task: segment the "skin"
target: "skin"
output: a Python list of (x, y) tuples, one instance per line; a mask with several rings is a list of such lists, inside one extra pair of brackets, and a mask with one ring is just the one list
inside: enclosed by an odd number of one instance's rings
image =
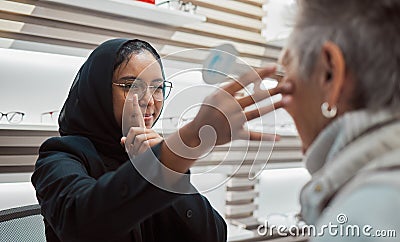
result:
[[(112, 84), (113, 103), (114, 115), (117, 122), (122, 129), (122, 121), (124, 117), (125, 121), (124, 125), (131, 128), (127, 131), (124, 132), (128, 134), (126, 137), (122, 137), (121, 142), (122, 145), (127, 144), (126, 148), (129, 153), (134, 156), (144, 152), (148, 148), (162, 141), (161, 136), (153, 130), (151, 128), (154, 122), (160, 114), (163, 105), (163, 101), (154, 100), (149, 90), (139, 101), (135, 96), (128, 94), (126, 98), (124, 88)], [(134, 77), (142, 79), (149, 85), (151, 85), (153, 81), (163, 79), (161, 68), (152, 54), (146, 50), (140, 53), (132, 55), (128, 62), (124, 62), (114, 71), (113, 78), (113, 83), (122, 83), (123, 78)], [(123, 117), (124, 110), (126, 115)]]
[[(128, 62), (123, 63), (114, 71), (113, 82), (121, 82), (120, 80), (127, 77), (136, 77), (142, 79), (150, 86), (153, 80), (163, 79), (161, 68), (151, 53), (147, 51), (140, 52), (142, 53), (132, 55)], [(154, 122), (161, 112), (163, 101), (157, 101), (153, 99), (149, 91), (139, 100), (140, 111), (144, 114), (150, 115), (152, 116), (145, 120), (145, 127), (150, 129)], [(118, 86), (112, 85), (114, 114), (117, 122), (122, 128), (122, 115), (125, 99), (124, 89)], [(139, 126), (137, 124), (132, 126)]]
[[(336, 118), (345, 113), (354, 109), (350, 101), (354, 88), (354, 80), (346, 69), (345, 60), (341, 49), (335, 44), (331, 42), (326, 42), (322, 47), (320, 55), (315, 65), (313, 73), (309, 80), (302, 80), (299, 75), (290, 48), (285, 50), (280, 62), (284, 67), (286, 71), (286, 75), (281, 81), (285, 83), (290, 83), (293, 87), (293, 92), (288, 94), (284, 94), (283, 98), (291, 98), (289, 103), (284, 107), (292, 117), (295, 123), (303, 145), (303, 152), (305, 153), (321, 131)], [(329, 119), (323, 116), (321, 110), (321, 104), (327, 101), (330, 107), (337, 106), (337, 114), (335, 118)]]

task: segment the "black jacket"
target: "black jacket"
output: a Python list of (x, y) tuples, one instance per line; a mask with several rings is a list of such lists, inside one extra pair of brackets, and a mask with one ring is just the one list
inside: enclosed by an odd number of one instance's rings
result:
[[(198, 194), (184, 195), (168, 192), (158, 188), (150, 183), (140, 175), (129, 160), (121, 165), (99, 154), (89, 139), (78, 136), (66, 136), (48, 139), (41, 147), (32, 182), (35, 187), (46, 225), (46, 236), (48, 241), (176, 241), (226, 241), (226, 225), (223, 219), (211, 206), (205, 197)], [(145, 159), (152, 159), (154, 153), (157, 157), (159, 145), (149, 150), (140, 156)]]

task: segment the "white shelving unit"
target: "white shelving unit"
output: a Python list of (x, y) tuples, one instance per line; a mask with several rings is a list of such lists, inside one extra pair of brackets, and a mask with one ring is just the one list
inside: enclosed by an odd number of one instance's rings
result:
[(41, 0), (44, 2), (48, 2), (55, 3), (87, 9), (107, 13), (114, 14), (120, 16), (134, 18), (156, 23), (179, 27), (188, 24), (202, 22), (206, 22), (206, 17), (202, 15), (194, 14), (177, 10), (159, 7), (148, 3), (131, 0), (84, 0), (86, 1), (78, 0)]
[(58, 132), (58, 127), (57, 125), (37, 124), (0, 124), (0, 132), (7, 130), (8, 131), (14, 131), (18, 132), (25, 131), (51, 131)]

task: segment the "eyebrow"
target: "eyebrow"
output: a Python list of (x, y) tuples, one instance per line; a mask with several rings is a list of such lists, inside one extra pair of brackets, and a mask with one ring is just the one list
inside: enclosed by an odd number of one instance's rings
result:
[(122, 77), (118, 79), (119, 81), (132, 80), (141, 80), (141, 79), (135, 76), (126, 76)]
[[(118, 81), (134, 80), (140, 80), (144, 81), (144, 80), (135, 76), (125, 76), (118, 79)], [(153, 80), (152, 79), (151, 83), (156, 83), (162, 82), (166, 81), (162, 78), (158, 78)]]
[(162, 82), (166, 81), (162, 78), (159, 78), (155, 79), (151, 81), (153, 83), (158, 82)]

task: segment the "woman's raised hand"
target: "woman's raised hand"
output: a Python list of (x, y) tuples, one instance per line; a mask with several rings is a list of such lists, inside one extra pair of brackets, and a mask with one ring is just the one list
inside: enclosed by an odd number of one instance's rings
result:
[(121, 143), (125, 148), (130, 157), (134, 157), (142, 153), (152, 146), (153, 146), (161, 142), (163, 139), (157, 132), (150, 128), (146, 128), (145, 125), (142, 112), (141, 112), (139, 104), (137, 95), (135, 94), (131, 100), (131, 98), (127, 98), (125, 106), (126, 106), (125, 112), (129, 112), (130, 115), (124, 115), (125, 119), (130, 119), (128, 120), (124, 120), (124, 125), (129, 125), (129, 129), (126, 136), (121, 138)]
[[(287, 84), (282, 84), (270, 90), (264, 90), (259, 87), (263, 79), (274, 74), (276, 69), (275, 65), (246, 73), (237, 80), (228, 84), (206, 97), (196, 117), (189, 123), (180, 129), (177, 133), (172, 135), (165, 140), (168, 149), (176, 155), (185, 159), (194, 160), (198, 158), (216, 145), (221, 145), (236, 139), (257, 140), (271, 140), (275, 139), (275, 135), (267, 134), (246, 130), (244, 126), (246, 122), (259, 117), (283, 106), (291, 100), (283, 99), (270, 105), (246, 111), (244, 109), (260, 101), (278, 94), (291, 92), (291, 87)], [(251, 95), (239, 98), (234, 97), (239, 91), (251, 83), (254, 83), (256, 87)]]

